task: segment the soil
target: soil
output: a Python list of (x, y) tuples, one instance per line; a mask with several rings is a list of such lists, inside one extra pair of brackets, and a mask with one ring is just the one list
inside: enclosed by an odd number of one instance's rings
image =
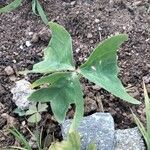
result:
[[(84, 62), (85, 60), (90, 54), (95, 46), (109, 35), (117, 33), (128, 33), (129, 39), (120, 49), (118, 53), (118, 64), (120, 68), (120, 72), (119, 77), (122, 81), (124, 85), (128, 89), (130, 94), (139, 100), (143, 102), (143, 97), (142, 80), (144, 80), (150, 94), (150, 0), (75, 0), (77, 1), (69, 0), (46, 0), (44, 1), (40, 0), (49, 19), (50, 20), (57, 22), (64, 26), (70, 33), (73, 40), (74, 58), (77, 66)], [(8, 134), (5, 129), (8, 124), (8, 120), (2, 117), (1, 114), (5, 113), (8, 114), (16, 119), (20, 130), (25, 134), (22, 127), (26, 118), (18, 116), (12, 112), (16, 107), (12, 101), (12, 95), (10, 91), (16, 81), (23, 78), (23, 76), (18, 75), (18, 71), (21, 71), (25, 69), (31, 69), (34, 64), (42, 60), (43, 50), (48, 44), (49, 40), (49, 31), (44, 25), (40, 18), (32, 13), (30, 0), (24, 0), (21, 6), (11, 13), (4, 14), (0, 14), (0, 92), (0, 101), (1, 107), (0, 112), (0, 136), (4, 138), (0, 138), (0, 147), (13, 145), (15, 141), (13, 137)], [(115, 97), (106, 91), (90, 82), (85, 79), (81, 80), (83, 87), (85, 102), (85, 115), (89, 115), (95, 112), (101, 111), (110, 112), (114, 118), (116, 128), (127, 128), (135, 126), (129, 107), (136, 111), (142, 121), (144, 122), (143, 104), (139, 106), (135, 106), (124, 102)], [(44, 123), (40, 122), (40, 127), (46, 124), (45, 130), (44, 132), (48, 131), (49, 138), (54, 139), (53, 136), (57, 139), (61, 138), (60, 133), (60, 129), (57, 123), (52, 119), (52, 115), (45, 113), (43, 116)], [(38, 75), (29, 75), (28, 78), (31, 82), (38, 78)], [(71, 109), (68, 113), (67, 119), (73, 116), (73, 112)], [(32, 42), (29, 46), (27, 41)], [(29, 138), (28, 133), (27, 136)]]

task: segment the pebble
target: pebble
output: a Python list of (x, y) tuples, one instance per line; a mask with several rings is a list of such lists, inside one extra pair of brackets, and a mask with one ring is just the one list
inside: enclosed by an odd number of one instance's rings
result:
[(37, 43), (39, 41), (39, 37), (37, 33), (34, 33), (31, 40), (32, 43)]
[(143, 79), (146, 84), (150, 83), (150, 75), (146, 75), (148, 76), (144, 76)]
[(101, 21), (99, 19), (95, 19), (95, 23), (99, 23)]
[(98, 107), (96, 101), (90, 98), (86, 97), (85, 100), (85, 112), (88, 113), (93, 112), (91, 111), (96, 111)]
[(2, 95), (6, 92), (5, 91), (4, 87), (0, 84), (0, 95)]
[(7, 66), (4, 70), (9, 77), (11, 75), (14, 74), (14, 71), (12, 67), (11, 66)]
[(26, 41), (26, 43), (25, 43), (27, 47), (30, 47), (32, 45), (30, 41)]
[(92, 38), (93, 35), (90, 33), (88, 33), (87, 38)]
[(23, 45), (20, 45), (20, 49), (24, 50), (23, 49)]
[(76, 3), (76, 1), (73, 1), (70, 3), (73, 7)]
[(44, 27), (39, 31), (38, 35), (41, 40), (45, 42), (48, 42), (49, 41), (51, 37), (51, 33), (49, 29), (45, 27)]
[(31, 86), (30, 82), (29, 82), (24, 79), (17, 81), (15, 86), (11, 89), (11, 92), (13, 95), (12, 101), (16, 104), (17, 107), (23, 110), (25, 110), (29, 108), (29, 106), (31, 103), (32, 102), (28, 101), (27, 97), (28, 99), (28, 97), (34, 90), (31, 89), (30, 84)]

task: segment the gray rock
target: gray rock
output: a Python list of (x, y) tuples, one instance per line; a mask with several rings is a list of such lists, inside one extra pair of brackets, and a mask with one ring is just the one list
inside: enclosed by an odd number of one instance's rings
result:
[(11, 66), (7, 66), (4, 70), (8, 76), (14, 74), (14, 71), (12, 67)]
[(13, 99), (12, 99), (13, 101), (16, 105), (17, 106), (21, 109), (23, 110), (28, 109), (31, 102), (30, 102), (27, 100), (28, 96), (35, 90), (32, 90), (30, 86), (30, 82), (29, 82), (24, 79), (17, 81), (15, 86), (11, 89), (11, 93), (13, 94)]
[(132, 128), (130, 129), (120, 130), (116, 130), (116, 135), (115, 133), (116, 141), (115, 150), (145, 150), (144, 142), (142, 138), (142, 136), (139, 131), (138, 128)]
[[(81, 145), (82, 150), (83, 150), (87, 149), (87, 145), (91, 142), (95, 142), (98, 150), (114, 150), (114, 136), (115, 138), (114, 122), (112, 116), (108, 113), (96, 113), (90, 116), (84, 117), (84, 118), (81, 123), (78, 130), (80, 133), (82, 140), (81, 139), (82, 147)], [(62, 133), (64, 138), (66, 137), (68, 129), (69, 129), (71, 122), (71, 120), (66, 120), (62, 125)]]

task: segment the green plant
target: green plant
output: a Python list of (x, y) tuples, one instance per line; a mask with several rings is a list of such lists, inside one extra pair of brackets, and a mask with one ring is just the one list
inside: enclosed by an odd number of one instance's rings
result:
[(29, 110), (26, 111), (26, 115), (32, 115), (28, 118), (28, 122), (33, 123), (38, 123), (41, 119), (41, 114), (39, 114), (45, 111), (47, 111), (47, 109), (48, 105), (46, 104), (45, 104), (38, 103), (37, 107), (35, 102), (35, 104), (29, 106)]
[(29, 119), (28, 117), (28, 122), (33, 123), (38, 123), (41, 119), (41, 113), (47, 111), (47, 109), (48, 105), (46, 104), (42, 104), (40, 103), (36, 104), (38, 103), (33, 103), (28, 107), (30, 108), (26, 111), (19, 108), (16, 108), (14, 111), (14, 113), (18, 114), (20, 117), (23, 116), (27, 115), (26, 116), (30, 115)]
[[(19, 141), (22, 146), (20, 147), (15, 146), (11, 146), (11, 148), (22, 150), (32, 150), (32, 147), (26, 139), (22, 134), (23, 133), (21, 133), (14, 127), (11, 129), (9, 129), (10, 133), (14, 135), (17, 140)], [(31, 131), (27, 126), (26, 128), (29, 132), (33, 138), (34, 138), (38, 148), (38, 150), (46, 150), (45, 146), (43, 149), (42, 142), (42, 132), (38, 133), (38, 131), (37, 129), (35, 133), (31, 132)]]
[[(47, 25), (48, 24), (48, 20), (40, 3), (39, 0), (32, 0), (32, 10), (34, 14), (38, 15), (39, 14), (43, 22)], [(11, 11), (15, 9), (20, 6), (23, 0), (14, 0), (14, 1), (2, 8), (0, 8), (0, 13), (6, 13)]]
[[(74, 131), (68, 134), (67, 139), (60, 142), (53, 142), (49, 148), (48, 148), (41, 144), (43, 143), (42, 140), (42, 129), (40, 133), (40, 134), (35, 133), (35, 134), (31, 132), (31, 130), (30, 129), (26, 127), (29, 132), (32, 136), (32, 138), (33, 136), (38, 147), (38, 150), (81, 150), (81, 139), (79, 133), (76, 131)], [(20, 150), (32, 150), (32, 147), (23, 135), (14, 127), (13, 128), (9, 130), (11, 134), (13, 134), (18, 141), (19, 141), (22, 146), (20, 147), (14, 146), (9, 147), (12, 148)], [(88, 149), (86, 150), (96, 150), (96, 145), (93, 143), (92, 143), (88, 145)]]
[[(49, 149), (50, 150), (81, 150), (81, 139), (79, 133), (75, 131), (74, 131), (70, 133), (69, 132), (67, 139), (68, 140), (63, 140), (62, 142), (58, 142), (52, 143)], [(96, 145), (92, 143), (90, 144), (89, 145), (87, 150), (96, 150)]]
[(58, 122), (62, 122), (64, 119), (67, 111), (70, 104), (75, 104), (76, 108), (75, 115), (73, 121), (71, 125), (70, 131), (75, 130), (78, 126), (83, 116), (84, 110), (83, 94), (81, 88), (80, 82), (79, 80), (81, 76), (86, 78), (105, 89), (113, 94), (118, 97), (128, 102), (135, 104), (140, 104), (140, 102), (128, 95), (121, 82), (117, 76), (118, 72), (117, 63), (117, 50), (122, 43), (128, 39), (127, 35), (123, 34), (112, 36), (105, 40), (100, 44), (96, 47), (86, 62), (76, 69), (73, 62), (72, 49), (72, 42), (70, 34), (60, 25), (56, 23), (50, 22), (49, 25), (51, 29), (52, 33), (52, 37), (47, 47), (44, 51), (44, 60), (34, 65), (32, 70), (27, 73), (43, 73), (47, 75), (36, 81), (32, 84), (32, 88), (38, 87), (44, 84), (44, 87), (42, 87), (30, 95), (28, 99), (31, 101), (40, 102), (50, 102), (54, 115)]
[(140, 131), (143, 136), (147, 146), (147, 150), (150, 150), (150, 98), (148, 96), (147, 89), (146, 91), (145, 83), (143, 83), (144, 90), (145, 104), (146, 121), (146, 129), (144, 126), (137, 116), (133, 113), (133, 110), (132, 112), (135, 122), (137, 125)]

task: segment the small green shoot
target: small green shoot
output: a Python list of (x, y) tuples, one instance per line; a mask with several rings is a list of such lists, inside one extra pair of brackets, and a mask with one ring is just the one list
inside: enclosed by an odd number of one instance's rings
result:
[(29, 110), (26, 111), (26, 115), (32, 115), (28, 118), (28, 122), (33, 123), (38, 123), (41, 119), (41, 113), (47, 111), (47, 109), (48, 105), (46, 104), (44, 104), (38, 103), (38, 105), (37, 107), (35, 102), (34, 104), (33, 104), (29, 106)]
[[(40, 16), (43, 22), (47, 25), (48, 25), (48, 21), (47, 16), (46, 16), (44, 11), (39, 1), (40, 0), (32, 0), (32, 9), (33, 13)], [(4, 7), (0, 8), (0, 13), (7, 13), (12, 11), (21, 5), (21, 4), (23, 0), (14, 0), (14, 1)]]
[(145, 85), (145, 84), (143, 81), (144, 92), (145, 102), (145, 106), (146, 120), (146, 127), (144, 127), (144, 126), (137, 116), (133, 113), (133, 110), (132, 112), (135, 122), (137, 125), (141, 133), (142, 134), (147, 146), (147, 150), (150, 150), (150, 97), (149, 99), (147, 91)]
[[(21, 133), (14, 127), (11, 129), (9, 129), (10, 133), (15, 136), (15, 137), (21, 145), (21, 147), (13, 146), (10, 147), (16, 149), (21, 150), (32, 150), (32, 147), (27, 140), (22, 134), (23, 133)], [(36, 129), (35, 133), (31, 132), (31, 130), (27, 127), (25, 128), (29, 131), (30, 135), (34, 138), (38, 148), (36, 149), (39, 150), (46, 150), (48, 149), (41, 144), (42, 142), (42, 131), (44, 130), (41, 130), (40, 134), (39, 131)]]
[(18, 141), (22, 144), (24, 148), (13, 146), (11, 147), (13, 148), (23, 150), (32, 150), (31, 146), (29, 144), (24, 136), (14, 127), (13, 128), (9, 130), (11, 134), (13, 134)]
[[(81, 139), (79, 133), (75, 131), (71, 132), (68, 134), (67, 140), (64, 140), (60, 142), (52, 143), (49, 149), (50, 150), (81, 150)], [(96, 150), (96, 145), (92, 143), (90, 144), (89, 145), (87, 150)]]
[(87, 61), (82, 65), (79, 68), (75, 69), (75, 65), (73, 60), (72, 41), (70, 34), (60, 25), (56, 23), (50, 22), (49, 25), (51, 29), (52, 33), (52, 37), (47, 48), (44, 51), (44, 60), (38, 63), (33, 66), (33, 70), (29, 71), (31, 73), (42, 73), (47, 75), (32, 83), (32, 88), (41, 87), (41, 88), (37, 90), (30, 95), (28, 99), (35, 102), (50, 102), (52, 110), (57, 121), (61, 123), (64, 120), (70, 104), (75, 104), (76, 107), (74, 119), (69, 132), (76, 130), (83, 116), (84, 112), (84, 104), (83, 95), (80, 82), (79, 80), (81, 76), (86, 78), (120, 98), (124, 100), (133, 104), (140, 104), (140, 102), (135, 99), (128, 94), (127, 93), (121, 82), (117, 76), (118, 75), (117, 58), (117, 50), (122, 43), (128, 40), (127, 35), (123, 34), (112, 36), (105, 40), (96, 47), (93, 52), (89, 57)]

